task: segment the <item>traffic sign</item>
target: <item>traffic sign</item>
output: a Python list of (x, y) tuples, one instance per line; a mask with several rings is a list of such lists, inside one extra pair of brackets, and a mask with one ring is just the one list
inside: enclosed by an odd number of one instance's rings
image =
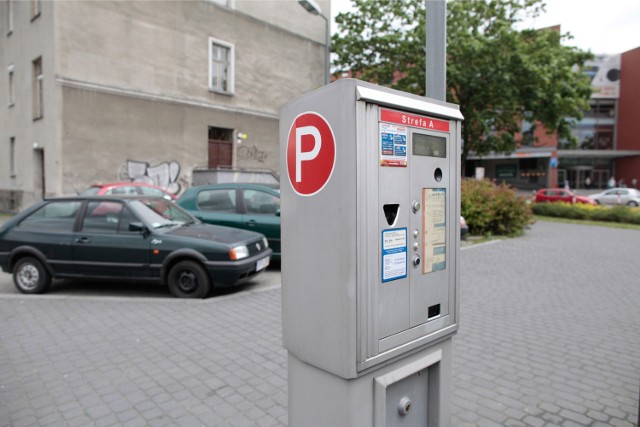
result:
[(313, 196), (322, 190), (329, 180), (334, 169), (336, 148), (334, 135), (330, 125), (323, 116), (315, 112), (306, 112), (297, 116), (292, 123), (288, 137), (286, 157), (288, 179), (296, 193), (302, 196)]

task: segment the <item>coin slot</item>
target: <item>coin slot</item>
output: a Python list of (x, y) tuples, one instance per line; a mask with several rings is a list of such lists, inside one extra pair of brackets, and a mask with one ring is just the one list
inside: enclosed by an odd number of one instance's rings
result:
[(439, 168), (437, 168), (434, 173), (434, 177), (437, 182), (439, 182), (442, 180), (443, 174), (441, 169)]
[(395, 224), (399, 209), (399, 204), (385, 204), (384, 206), (383, 204), (383, 209), (385, 216), (387, 222), (389, 226), (393, 226)]

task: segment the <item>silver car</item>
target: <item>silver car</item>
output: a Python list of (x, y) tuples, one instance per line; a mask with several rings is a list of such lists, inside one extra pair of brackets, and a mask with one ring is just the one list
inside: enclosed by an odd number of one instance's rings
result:
[(617, 205), (640, 206), (640, 191), (632, 188), (614, 188), (589, 196), (592, 198), (599, 204), (604, 205)]

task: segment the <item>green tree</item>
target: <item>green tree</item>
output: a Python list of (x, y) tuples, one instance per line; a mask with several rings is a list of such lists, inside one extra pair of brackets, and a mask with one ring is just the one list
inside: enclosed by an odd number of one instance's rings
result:
[[(581, 118), (584, 111), (588, 109), (591, 92), (590, 79), (579, 70), (592, 53), (561, 44), (572, 36), (553, 29), (536, 30), (515, 28), (516, 24), (528, 16), (535, 16), (544, 11), (544, 0), (458, 0), (447, 2), (447, 101), (458, 104), (465, 118), (462, 130), (464, 145), (462, 159), (463, 165), (470, 151), (482, 155), (492, 151), (508, 153), (515, 149), (514, 135), (520, 131), (520, 121), (540, 122), (549, 133), (557, 132), (559, 138), (574, 141), (570, 130), (572, 121)], [(420, 95), (425, 95), (425, 0), (353, 0), (354, 11), (340, 14), (335, 18), (339, 29), (332, 39), (337, 71), (350, 71), (358, 78)]]

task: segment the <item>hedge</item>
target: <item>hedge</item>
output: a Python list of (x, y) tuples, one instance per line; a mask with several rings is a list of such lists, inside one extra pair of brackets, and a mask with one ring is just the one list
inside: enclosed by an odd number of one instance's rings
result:
[(506, 184), (497, 185), (488, 180), (482, 180), (466, 179), (461, 182), (461, 214), (465, 219), (469, 228), (469, 234), (476, 235), (514, 236), (522, 234), (527, 226), (533, 222), (533, 216), (530, 208), (525, 198), (518, 196), (512, 188)]
[(559, 203), (536, 203), (532, 204), (532, 211), (537, 215), (583, 220), (587, 220), (636, 224), (640, 225), (640, 209), (626, 206), (620, 206), (610, 207), (581, 204), (573, 204), (557, 202)]

